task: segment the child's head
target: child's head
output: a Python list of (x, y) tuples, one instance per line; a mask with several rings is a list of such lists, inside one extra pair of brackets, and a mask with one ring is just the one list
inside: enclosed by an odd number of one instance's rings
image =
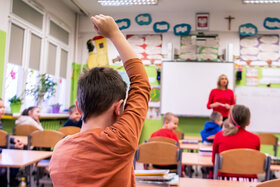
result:
[(0, 99), (0, 119), (1, 119), (5, 112), (5, 108), (4, 103), (1, 97)]
[(126, 93), (127, 87), (126, 83), (124, 82), (118, 72), (110, 68), (106, 67), (96, 67), (84, 73), (80, 78), (78, 82), (77, 97), (77, 105), (79, 110), (82, 114), (83, 121), (87, 121), (90, 117), (97, 116), (107, 111), (110, 107), (114, 107), (114, 113), (117, 117), (123, 110), (123, 103), (126, 97)]
[(22, 114), (24, 116), (29, 116), (35, 120), (35, 121), (39, 121), (40, 113), (40, 108), (36, 106), (32, 106), (28, 108), (23, 111)]
[(211, 121), (219, 125), (220, 127), (222, 125), (223, 121), (223, 115), (222, 117), (221, 113), (214, 111), (213, 111), (210, 116), (210, 121)]
[(177, 127), (179, 120), (177, 116), (172, 113), (166, 113), (163, 117), (163, 128), (165, 128), (171, 130), (175, 130)]
[(73, 105), (69, 107), (69, 119), (75, 122), (79, 121), (81, 117), (81, 115), (77, 110), (76, 106), (74, 105)]
[(219, 89), (223, 88), (227, 89), (228, 87), (228, 79), (226, 75), (225, 74), (221, 74), (223, 75), (220, 75), (217, 82), (217, 86)]
[(235, 105), (230, 111), (228, 120), (225, 121), (223, 125), (223, 132), (225, 136), (233, 135), (237, 133), (239, 128), (245, 128), (250, 122), (250, 112), (249, 108), (243, 105)]
[(250, 120), (250, 112), (249, 108), (243, 105), (234, 105), (234, 107), (230, 110), (229, 115), (229, 122), (238, 127), (239, 125), (241, 128), (245, 128), (248, 124), (249, 126)]

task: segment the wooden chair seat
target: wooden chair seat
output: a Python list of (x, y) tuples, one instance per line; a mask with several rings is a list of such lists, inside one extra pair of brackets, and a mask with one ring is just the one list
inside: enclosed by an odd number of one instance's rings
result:
[(261, 182), (263, 183), (257, 185), (256, 187), (279, 187), (280, 185), (280, 179), (276, 179), (274, 180), (270, 180), (265, 182)]
[(27, 136), (31, 134), (33, 132), (39, 130), (38, 128), (33, 125), (27, 124), (24, 124), (20, 125), (16, 125), (13, 130), (13, 134), (19, 136)]
[(77, 133), (80, 132), (81, 129), (79, 127), (71, 126), (65, 126), (67, 127), (63, 127), (58, 130), (58, 131), (63, 133), (65, 136), (68, 135), (72, 135)]
[(256, 174), (265, 173), (266, 175), (265, 179), (268, 180), (269, 179), (271, 158), (266, 156), (265, 154), (260, 152), (260, 151), (249, 149), (231, 149), (233, 150), (228, 150), (223, 152), (219, 155), (220, 154), (216, 154), (215, 158), (214, 171), (214, 179), (218, 179), (218, 171), (225, 173), (235, 174), (246, 175), (251, 175)]

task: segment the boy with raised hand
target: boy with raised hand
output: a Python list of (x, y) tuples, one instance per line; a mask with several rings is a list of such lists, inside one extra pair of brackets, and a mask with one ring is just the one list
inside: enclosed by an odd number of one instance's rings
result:
[(82, 114), (83, 122), (81, 132), (67, 137), (59, 142), (55, 147), (50, 164), (50, 173), (54, 186), (77, 186), (81, 187), (88, 186), (106, 186), (115, 187), (135, 186), (135, 181), (133, 163), (134, 154), (137, 148), (139, 139), (148, 108), (148, 104), (150, 93), (150, 88), (149, 81), (142, 63), (126, 40), (112, 17), (102, 15), (98, 15), (90, 18), (97, 33), (110, 39), (118, 51), (123, 62), (126, 71), (130, 79), (130, 87), (125, 107), (123, 107), (126, 96), (126, 84), (115, 70), (105, 67), (98, 67), (90, 70), (81, 77), (78, 82), (77, 99), (76, 103), (78, 111)]

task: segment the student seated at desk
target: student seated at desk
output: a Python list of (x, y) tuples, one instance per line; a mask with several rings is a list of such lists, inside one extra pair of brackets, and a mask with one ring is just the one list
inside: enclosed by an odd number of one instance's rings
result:
[[(0, 167), (0, 186), (3, 187), (7, 186), (7, 168), (3, 167)], [(22, 149), (24, 145), (20, 140), (14, 138), (10, 138), (10, 148), (13, 149)], [(10, 170), (11, 174), (10, 175), (10, 179), (11, 185), (15, 185), (17, 186), (19, 182), (16, 178), (16, 173), (17, 175), (18, 169), (16, 168), (11, 168)], [(5, 108), (4, 103), (1, 97), (0, 100), (0, 129), (2, 130), (3, 127), (2, 124), (1, 120), (5, 112)], [(0, 147), (0, 149), (3, 148), (7, 148), (5, 147)]]
[(69, 107), (69, 119), (64, 123), (63, 127), (70, 126), (75, 126), (81, 128), (82, 124), (81, 115), (77, 110), (76, 106), (74, 105), (73, 105)]
[[(215, 154), (220, 153), (227, 150), (234, 149), (243, 148), (247, 148), (256, 150), (260, 150), (260, 140), (258, 136), (252, 133), (245, 130), (246, 126), (250, 125), (250, 112), (249, 108), (243, 105), (235, 105), (230, 111), (228, 120), (224, 122), (222, 131), (218, 132), (215, 137), (213, 144), (212, 161), (214, 164), (215, 160)], [(218, 176), (219, 176), (225, 179), (229, 179), (231, 177), (235, 177), (238, 179), (239, 177), (246, 178), (252, 181), (256, 179), (258, 175), (238, 175), (218, 172)]]
[(110, 39), (118, 51), (124, 64), (124, 67), (130, 80), (130, 86), (127, 99), (124, 107), (124, 101), (126, 98), (127, 86), (117, 71), (107, 67), (96, 67), (86, 72), (78, 81), (77, 98), (76, 104), (78, 111), (82, 114), (83, 122), (81, 132), (67, 137), (57, 143), (54, 149), (49, 166), (50, 175), (54, 186), (76, 186), (83, 187), (87, 186), (106, 187), (116, 186), (121, 187), (135, 187), (136, 183), (134, 174), (133, 161), (134, 155), (137, 148), (142, 129), (147, 113), (151, 87), (150, 88), (149, 80), (142, 62), (137, 56), (112, 17), (102, 15), (98, 15), (90, 18), (95, 30), (101, 35)]
[(43, 128), (39, 120), (40, 115), (40, 111), (39, 107), (33, 106), (31, 106), (23, 111), (21, 115), (15, 122), (16, 125), (20, 125), (25, 124), (32, 125), (38, 128), (39, 130), (43, 130)]
[(213, 142), (213, 140), (208, 140), (207, 137), (214, 135), (221, 130), (222, 130), (221, 126), (223, 122), (223, 117), (219, 112), (213, 111), (210, 116), (210, 121), (205, 122), (204, 127), (204, 128), (200, 133), (202, 138), (202, 142), (206, 142), (205, 143), (209, 142)]
[(163, 128), (160, 129), (153, 133), (152, 132), (151, 138), (156, 137), (164, 137), (176, 140), (178, 142), (179, 142), (178, 138), (174, 131), (177, 128), (179, 120), (177, 116), (175, 114), (171, 113), (166, 113), (163, 117)]

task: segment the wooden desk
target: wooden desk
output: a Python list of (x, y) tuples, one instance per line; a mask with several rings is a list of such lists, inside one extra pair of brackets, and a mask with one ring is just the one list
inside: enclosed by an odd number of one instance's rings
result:
[(7, 149), (3, 149), (2, 152), (2, 154), (0, 154), (0, 167), (5, 167), (18, 168), (25, 167), (46, 158), (51, 157), (52, 153), (53, 152), (47, 151), (35, 151), (25, 150)]
[(180, 148), (184, 149), (195, 150), (199, 150), (199, 148), (212, 148), (212, 145), (206, 145), (202, 143), (195, 144), (183, 143), (180, 142)]
[(16, 136), (13, 135), (9, 137), (12, 138), (19, 139), (22, 143), (23, 141), (23, 143), (26, 147), (28, 143), (28, 136)]
[(212, 159), (212, 157), (210, 156), (202, 156), (197, 153), (191, 153), (183, 152), (182, 155), (182, 163), (183, 165), (196, 166), (204, 166), (208, 167), (209, 166), (213, 166)]
[(197, 140), (201, 142), (202, 140), (202, 138), (198, 136), (184, 136), (184, 139), (187, 140)]
[(257, 185), (259, 183), (253, 182), (244, 182), (234, 181), (216, 180), (207, 179), (189, 178), (180, 178), (179, 181), (179, 186), (186, 187), (207, 187), (252, 187)]

